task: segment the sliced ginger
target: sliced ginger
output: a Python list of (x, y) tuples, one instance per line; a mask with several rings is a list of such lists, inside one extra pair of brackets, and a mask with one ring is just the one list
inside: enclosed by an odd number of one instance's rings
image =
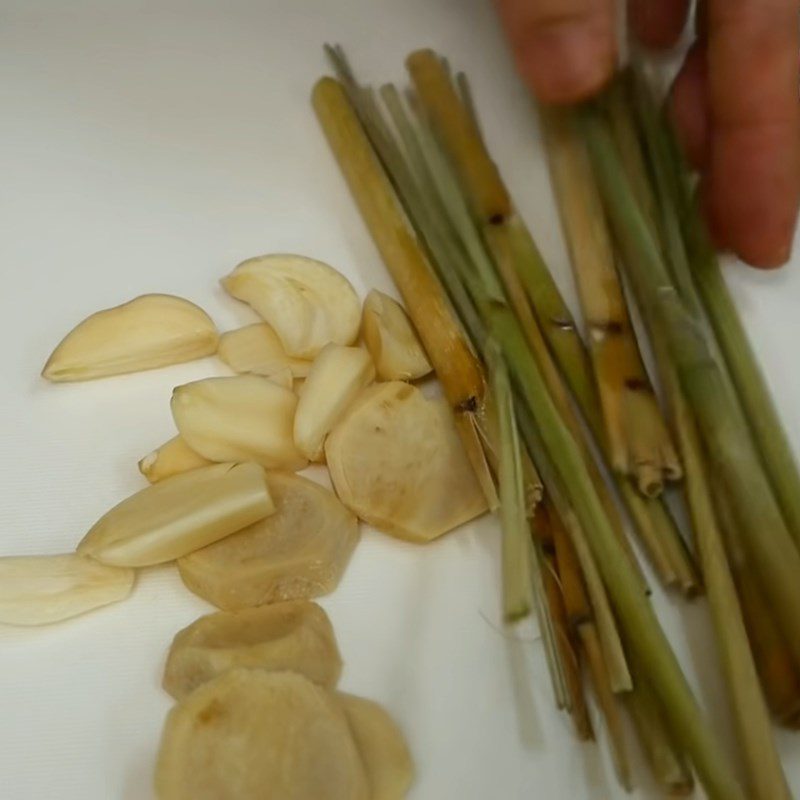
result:
[(305, 601), (291, 601), (234, 612), (218, 612), (202, 617), (176, 635), (169, 652), (163, 683), (165, 690), (179, 700), (202, 684), (235, 667), (259, 668), (276, 671), (286, 670), (301, 673), (314, 682), (327, 687), (334, 687), (339, 680), (342, 664), (331, 623), (325, 611), (316, 603)]
[(363, 305), (361, 329), (362, 336), (375, 364), (378, 377), (383, 381), (396, 380), (415, 380), (432, 372), (432, 367), (414, 328), (402, 306), (390, 297), (377, 290), (371, 290), (367, 296)]
[(328, 489), (296, 475), (278, 472), (267, 472), (267, 486), (277, 509), (274, 514), (227, 538), (178, 560), (181, 577), (192, 591), (223, 610), (236, 610), (280, 601), (310, 598), (328, 593), (336, 587), (359, 537), (357, 520)]
[(429, 400), (415, 387), (403, 382), (387, 382), (366, 388), (327, 438), (325, 448), (328, 466), (337, 495), (358, 517), (387, 533), (418, 542), (429, 541), (485, 512), (487, 508), (486, 501), (464, 452), (450, 409), (444, 399)]
[(175, 706), (167, 717), (157, 763), (155, 785), (159, 800), (348, 800), (366, 800), (370, 797), (364, 768), (343, 711), (333, 695), (298, 673), (241, 669), (230, 670), (195, 691)]
[(215, 325), (202, 309), (183, 298), (162, 294), (148, 294), (136, 298), (124, 304), (95, 313), (77, 325), (54, 350), (43, 370), (43, 377), (55, 382), (82, 381), (114, 375), (146, 370), (200, 358), (216, 352), (219, 338)]
[(374, 701), (344, 693), (338, 693), (337, 696), (344, 709), (365, 769), (370, 790), (370, 800), (404, 800), (414, 779), (414, 765), (404, 736), (394, 721), (385, 709)]

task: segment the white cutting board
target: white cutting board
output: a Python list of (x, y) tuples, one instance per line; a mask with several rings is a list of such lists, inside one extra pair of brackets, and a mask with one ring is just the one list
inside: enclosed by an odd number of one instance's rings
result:
[[(149, 291), (180, 293), (199, 303), (226, 329), (253, 319), (246, 310), (224, 296), (216, 280), (246, 257), (273, 251), (299, 252), (329, 261), (347, 274), (361, 293), (372, 287), (393, 290), (309, 107), (310, 86), (327, 68), (320, 47), (325, 40), (342, 42), (366, 81), (403, 80), (402, 59), (413, 48), (432, 45), (471, 77), (490, 148), (565, 291), (573, 295), (539, 141), (526, 93), (516, 79), (489, 3), (482, 0), (233, 0), (227, 2), (0, 0), (0, 497), (0, 552), (17, 555), (69, 550), (103, 511), (143, 485), (135, 461), (173, 433), (168, 404), (172, 386), (224, 370), (212, 360), (84, 385), (47, 386), (37, 375), (52, 347), (72, 325), (93, 311)], [(555, 713), (540, 644), (531, 632), (503, 632), (499, 620), (498, 525), (488, 518), (422, 549), (367, 530), (338, 591), (322, 601), (332, 618), (346, 663), (342, 687), (386, 704), (408, 735), (420, 771), (413, 800), (622, 797), (604, 749), (576, 744), (565, 716)], [(143, 572), (129, 601), (41, 631), (0, 628), (0, 796), (5, 800), (148, 800), (161, 723), (171, 703), (159, 686), (166, 648), (175, 632), (210, 608), (185, 590), (171, 566)], [(800, 264), (768, 276), (733, 266), (728, 275), (795, 445), (800, 451), (800, 370), (792, 343), (800, 336)], [(705, 606), (656, 598), (670, 635), (722, 734), (728, 729)], [(800, 737), (780, 733), (778, 739), (793, 787), (800, 796)], [(657, 797), (646, 777), (639, 772), (637, 798)]]

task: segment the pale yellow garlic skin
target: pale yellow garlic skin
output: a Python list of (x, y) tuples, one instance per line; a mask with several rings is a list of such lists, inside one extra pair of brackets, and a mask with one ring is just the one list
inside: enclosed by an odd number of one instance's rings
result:
[(263, 800), (268, 797), (285, 800), (368, 800), (370, 796), (365, 771), (341, 705), (331, 693), (298, 673), (240, 669), (230, 670), (194, 691), (171, 710), (166, 721), (156, 768), (155, 784), (158, 800)]
[(222, 285), (230, 295), (250, 305), (274, 330), (288, 355), (296, 358), (313, 359), (325, 345), (331, 342), (344, 345), (352, 344), (358, 336), (360, 320), (360, 302), (352, 286), (344, 276), (328, 264), (307, 257), (289, 254), (274, 254), (248, 259), (237, 266), (229, 275), (222, 279)]
[(327, 463), (335, 490), (341, 501), (360, 518), (383, 532), (416, 542), (428, 542), (487, 511), (486, 501), (462, 446), (451, 411), (443, 398), (427, 400), (418, 388), (403, 382), (378, 383), (364, 390), (328, 436), (325, 447)]
[(300, 391), (294, 422), (293, 434), (295, 443), (304, 456), (311, 461), (323, 460), (325, 438), (334, 425), (361, 391), (375, 379), (375, 368), (368, 352), (361, 348), (344, 346), (331, 343), (324, 348), (315, 359)]
[(135, 574), (133, 570), (107, 566), (87, 557), (72, 553), (56, 555), (0, 557), (0, 624), (27, 626), (50, 624), (83, 614), (94, 609), (125, 599), (132, 590)]
[(317, 684), (331, 688), (337, 684), (342, 671), (342, 663), (331, 623), (326, 613), (318, 604), (307, 601), (290, 601), (233, 612), (218, 612), (202, 617), (176, 635), (168, 655), (163, 682), (164, 689), (176, 699), (181, 699), (201, 685), (234, 667), (298, 672)]
[(219, 340), (218, 357), (237, 373), (243, 374), (250, 373), (270, 377), (288, 368), (294, 378), (304, 378), (307, 374), (311, 364), (310, 360), (290, 357), (286, 352), (277, 333), (266, 323), (257, 323), (223, 333)]
[(238, 531), (274, 512), (275, 507), (266, 485), (263, 469), (257, 463), (214, 464), (167, 478), (144, 489), (123, 501), (108, 512), (90, 529), (77, 548), (78, 552), (113, 566), (143, 567), (174, 560)]
[(212, 464), (212, 462), (204, 458), (190, 448), (184, 439), (178, 435), (169, 440), (140, 460), (138, 466), (141, 473), (150, 483), (156, 483), (168, 477)]
[(372, 700), (340, 692), (336, 694), (345, 712), (365, 769), (370, 790), (370, 800), (404, 800), (415, 778), (414, 763), (403, 733), (389, 714), (382, 706)]
[(221, 609), (237, 610), (265, 604), (321, 596), (335, 589), (359, 540), (358, 520), (329, 490), (305, 478), (288, 473), (267, 471), (267, 483), (276, 508), (276, 513), (225, 539), (178, 560), (179, 573), (189, 589)]
[(220, 336), (211, 318), (198, 306), (180, 297), (163, 294), (146, 294), (121, 305), (95, 313), (77, 325), (58, 345), (48, 360), (42, 373), (43, 377), (54, 382), (82, 381), (151, 369), (193, 360), (215, 354)]
[(307, 461), (294, 444), (293, 429), (297, 398), (293, 391), (263, 376), (249, 375), (203, 379), (176, 388), (173, 393), (171, 407), (174, 420), (180, 434), (192, 450), (213, 462), (254, 461), (268, 468), (298, 470), (306, 466)]
[(383, 381), (398, 380), (410, 381), (421, 378), (432, 372), (432, 367), (416, 332), (403, 307), (389, 296), (377, 290), (370, 290), (364, 302), (362, 314), (361, 332), (362, 338), (373, 359), (379, 379)]

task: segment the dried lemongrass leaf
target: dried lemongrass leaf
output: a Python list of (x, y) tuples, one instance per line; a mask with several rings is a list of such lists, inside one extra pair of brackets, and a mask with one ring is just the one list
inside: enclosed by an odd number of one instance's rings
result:
[(338, 583), (359, 538), (357, 520), (328, 489), (304, 478), (289, 473), (267, 472), (267, 486), (276, 506), (276, 512), (262, 521), (223, 540), (197, 551), (178, 561), (180, 575), (189, 589), (223, 610), (237, 610), (269, 603), (315, 597), (332, 591)]
[(326, 439), (326, 457), (334, 487), (341, 501), (362, 519), (386, 533), (417, 542), (429, 541), (487, 511), (486, 501), (464, 452), (449, 406), (444, 399), (427, 400), (418, 388), (402, 382), (387, 382), (366, 388)]
[(48, 360), (42, 373), (43, 377), (54, 382), (82, 381), (120, 374), (141, 371), (192, 360), (213, 354), (217, 349), (219, 336), (214, 323), (202, 309), (184, 298), (162, 294), (148, 294), (136, 298), (124, 304), (95, 313), (77, 325), (58, 345)]
[(162, 737), (155, 778), (158, 800), (262, 800), (266, 797), (305, 800), (367, 800), (370, 796), (364, 769), (345, 716), (334, 696), (298, 673), (232, 669), (198, 689), (176, 705), (168, 715)]
[(140, 460), (138, 466), (141, 473), (150, 483), (156, 483), (168, 477), (205, 466), (209, 466), (213, 463), (191, 449), (183, 438), (179, 435), (169, 440)]
[(87, 557), (72, 553), (52, 556), (17, 556), (0, 558), (0, 623), (15, 625), (42, 625), (57, 622), (124, 599), (129, 595), (134, 583), (134, 570), (103, 565)]
[(374, 380), (375, 368), (368, 352), (358, 347), (349, 347), (330, 343), (322, 350), (314, 361), (301, 391), (294, 421), (294, 440), (299, 450), (311, 461), (318, 461), (322, 459), (324, 440), (335, 423), (340, 418), (362, 389)]
[(432, 368), (414, 328), (402, 306), (390, 297), (379, 291), (373, 290), (367, 295), (363, 306), (361, 328), (362, 337), (374, 361), (378, 377), (382, 380), (415, 380), (430, 373)]
[(340, 692), (337, 696), (342, 704), (365, 768), (371, 800), (404, 800), (414, 779), (414, 764), (403, 734), (385, 709), (371, 700)]
[(297, 358), (311, 359), (329, 342), (347, 345), (354, 342), (358, 334), (360, 318), (360, 305), (353, 287), (343, 275), (325, 263), (299, 255), (277, 254), (253, 258), (239, 264), (231, 274), (222, 279), (223, 286), (230, 295), (249, 304), (276, 332), (287, 354)]
[(176, 635), (169, 652), (163, 682), (164, 689), (176, 699), (181, 699), (203, 684), (232, 668), (243, 667), (300, 673), (317, 684), (331, 688), (337, 684), (341, 673), (342, 664), (331, 623), (325, 611), (316, 603), (302, 600), (257, 607), (236, 612), (218, 612), (202, 617)]
[(209, 460), (218, 462), (255, 461), (266, 467), (292, 470), (301, 469), (306, 465), (306, 460), (296, 448), (293, 437), (293, 426), (297, 397), (292, 391), (262, 376), (242, 375), (230, 377), (210, 378), (183, 385), (174, 390), (171, 405), (173, 416), (179, 432), (191, 448)]
[(241, 328), (223, 333), (220, 338), (218, 350), (218, 357), (237, 373), (251, 373), (270, 377), (288, 367), (295, 378), (307, 376), (311, 362), (306, 359), (295, 358), (288, 356), (277, 334), (267, 323), (256, 323)]
[(255, 463), (240, 464), (216, 464), (167, 478), (142, 490), (123, 501), (108, 512), (94, 525), (79, 544), (78, 552), (110, 565), (137, 567), (147, 566), (176, 559), (244, 528), (272, 513), (274, 505), (267, 488), (263, 469)]

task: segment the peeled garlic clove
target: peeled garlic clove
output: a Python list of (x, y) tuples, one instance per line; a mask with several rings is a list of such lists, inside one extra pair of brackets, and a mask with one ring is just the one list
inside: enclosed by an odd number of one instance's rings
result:
[(267, 485), (276, 507), (275, 513), (244, 530), (180, 559), (178, 565), (182, 579), (189, 589), (218, 607), (227, 610), (235, 610), (277, 602), (315, 597), (332, 591), (338, 583), (359, 538), (358, 521), (328, 489), (299, 476), (287, 473), (267, 472)]
[(168, 715), (162, 737), (155, 778), (158, 800), (263, 800), (267, 798), (290, 800), (367, 800), (369, 793), (363, 767), (343, 711), (332, 694), (297, 673), (242, 669), (233, 669), (199, 688), (175, 706)]
[(150, 483), (156, 483), (168, 477), (212, 464), (212, 463), (191, 449), (180, 435), (174, 437), (139, 461), (139, 470)]
[(463, 449), (451, 411), (444, 399), (429, 400), (414, 386), (401, 382), (388, 382), (367, 387), (328, 436), (325, 447), (328, 467), (335, 490), (342, 502), (362, 519), (382, 531), (412, 541), (427, 542), (487, 511), (486, 501)]
[(181, 699), (202, 684), (235, 667), (246, 667), (277, 671), (290, 671), (302, 674), (314, 682), (327, 687), (334, 687), (340, 678), (342, 664), (331, 623), (325, 611), (314, 602), (295, 601), (262, 606), (237, 612), (219, 612), (202, 617), (176, 635), (169, 652), (163, 682), (165, 690), (176, 699)]
[(360, 316), (360, 305), (353, 287), (344, 276), (325, 263), (301, 256), (278, 254), (249, 259), (236, 267), (233, 272), (222, 280), (223, 286), (231, 296), (247, 303), (275, 330), (287, 354), (299, 358), (312, 359), (329, 342), (347, 345), (353, 343), (358, 335)]
[(218, 357), (237, 373), (250, 373), (270, 377), (289, 368), (293, 377), (305, 377), (308, 373), (311, 361), (288, 356), (279, 338), (273, 329), (267, 323), (257, 323), (235, 330), (223, 333), (219, 340)]
[(167, 478), (146, 488), (126, 499), (108, 512), (90, 529), (77, 548), (79, 553), (90, 556), (106, 564), (135, 567), (143, 567), (176, 559), (244, 528), (272, 513), (274, 506), (266, 485), (263, 469), (254, 463), (238, 464), (216, 464)]
[(373, 359), (379, 379), (384, 381), (395, 380), (415, 380), (430, 373), (432, 368), (414, 328), (402, 306), (390, 297), (379, 291), (371, 290), (365, 299), (363, 308), (361, 330), (363, 339)]
[(219, 337), (214, 323), (202, 309), (183, 298), (161, 294), (148, 294), (136, 298), (124, 304), (95, 313), (76, 326), (56, 348), (45, 365), (42, 375), (50, 381), (58, 382), (79, 381), (151, 369), (204, 357), (216, 352)]
[(322, 458), (324, 438), (361, 390), (374, 380), (375, 372), (369, 353), (360, 348), (329, 344), (320, 353), (314, 361), (300, 393), (294, 424), (294, 440), (299, 450), (311, 461), (318, 461)]
[(107, 566), (76, 553), (51, 556), (25, 556), (0, 558), (0, 623), (15, 625), (42, 625), (60, 621), (126, 598), (131, 591), (134, 581), (134, 570)]
[(173, 416), (179, 432), (191, 449), (214, 462), (254, 461), (266, 467), (296, 470), (306, 466), (306, 460), (296, 448), (293, 437), (293, 426), (297, 397), (292, 391), (262, 376), (242, 375), (232, 377), (210, 378), (183, 385), (174, 390), (171, 405)]
[(414, 765), (404, 736), (384, 707), (370, 700), (341, 692), (337, 696), (343, 707), (364, 765), (370, 790), (370, 800), (404, 800), (414, 779)]

